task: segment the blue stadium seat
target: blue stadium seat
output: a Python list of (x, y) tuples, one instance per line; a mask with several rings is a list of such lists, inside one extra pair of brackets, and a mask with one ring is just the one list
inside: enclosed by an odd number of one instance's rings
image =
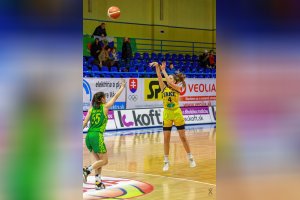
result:
[(191, 61), (191, 56), (188, 54), (186, 54), (185, 57), (185, 61)]
[(102, 66), (101, 69), (102, 72), (109, 72), (109, 70), (107, 66)]
[(143, 54), (143, 59), (145, 60), (149, 60), (150, 58), (148, 53), (146, 52), (144, 53)]
[(152, 61), (153, 60), (157, 60), (157, 54), (156, 53), (152, 53), (151, 56)]
[(97, 65), (93, 65), (92, 67), (92, 71), (99, 71), (99, 67)]
[(141, 59), (141, 57), (140, 53), (136, 52), (134, 56), (134, 59)]
[(95, 60), (94, 57), (89, 57), (88, 60), (88, 64), (92, 64), (94, 61)]
[(164, 58), (167, 62), (171, 57), (169, 53), (168, 52), (166, 55), (165, 53), (165, 58)]
[(178, 58), (177, 54), (172, 54), (172, 55), (171, 59), (174, 60), (174, 61), (178, 59)]
[(181, 54), (178, 55), (178, 60), (181, 61), (183, 61), (184, 60), (184, 56)]
[(197, 55), (193, 55), (192, 58), (193, 61), (198, 61), (198, 56)]
[(118, 72), (118, 68), (116, 66), (112, 66), (110, 71), (113, 72)]
[(88, 71), (88, 70), (87, 66), (83, 66), (83, 71)]

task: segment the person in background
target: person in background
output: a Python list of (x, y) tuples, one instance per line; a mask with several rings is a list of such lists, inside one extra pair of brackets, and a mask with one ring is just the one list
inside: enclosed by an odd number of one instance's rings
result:
[(129, 38), (127, 37), (125, 37), (123, 42), (122, 49), (122, 59), (125, 60), (126, 65), (132, 57), (132, 51)]
[(118, 60), (119, 62), (117, 55), (116, 49), (117, 48), (113, 47), (110, 52), (109, 56), (110, 62), (111, 60), (111, 66), (118, 66)]
[(108, 48), (109, 50), (108, 46), (103, 46), (101, 52), (99, 56), (100, 66), (100, 67), (105, 66), (109, 66), (110, 62), (109, 64), (109, 55)]
[(94, 31), (93, 35), (91, 36), (95, 36), (106, 37), (107, 35), (105, 25), (105, 23), (102, 23), (97, 27), (96, 28)]
[(201, 66), (206, 67), (208, 67), (209, 63), (209, 57), (208, 52), (206, 49), (203, 54), (199, 56), (199, 61)]
[(173, 63), (170, 63), (169, 68), (167, 68), (167, 73), (170, 74), (175, 74), (176, 71), (174, 67)]
[(211, 68), (215, 68), (216, 67), (215, 58), (213, 50), (211, 50), (209, 54), (209, 67)]
[(99, 57), (101, 50), (101, 45), (98, 38), (96, 38), (93, 44), (92, 44), (90, 52), (91, 52), (91, 56), (92, 56), (94, 57), (96, 62), (98, 63), (100, 62)]

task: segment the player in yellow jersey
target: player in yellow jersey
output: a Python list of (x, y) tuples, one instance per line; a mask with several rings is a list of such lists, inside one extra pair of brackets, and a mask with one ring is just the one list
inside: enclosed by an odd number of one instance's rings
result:
[[(176, 74), (172, 75), (168, 75), (165, 69), (167, 64), (163, 61), (161, 66), (156, 62), (154, 62), (149, 65), (155, 66), (160, 88), (162, 92), (163, 98), (164, 113), (163, 114), (163, 121), (164, 143), (164, 162), (163, 171), (167, 171), (169, 168), (169, 151), (171, 131), (173, 124), (175, 125), (179, 133), (180, 138), (187, 153), (188, 158), (190, 163), (190, 167), (195, 167), (196, 164), (190, 150), (189, 144), (186, 138), (185, 133), (185, 122), (179, 104), (179, 99), (181, 87), (186, 87), (185, 79), (185, 75), (181, 73)], [(167, 86), (162, 80), (161, 70), (167, 82)]]
[(87, 114), (83, 123), (83, 129), (87, 126), (88, 121), (90, 121), (90, 126), (87, 134), (85, 140), (88, 150), (92, 153), (96, 160), (92, 165), (83, 169), (83, 179), (86, 184), (88, 175), (95, 169), (95, 180), (96, 190), (104, 189), (105, 185), (102, 183), (101, 176), (101, 171), (102, 167), (108, 163), (107, 151), (106, 146), (104, 142), (104, 134), (108, 120), (108, 116), (107, 116), (109, 108), (112, 107), (115, 102), (121, 94), (125, 87), (125, 81), (123, 78), (120, 88), (116, 94), (112, 98), (109, 102), (106, 102), (105, 93), (103, 92), (98, 92), (94, 94), (92, 101), (92, 105)]

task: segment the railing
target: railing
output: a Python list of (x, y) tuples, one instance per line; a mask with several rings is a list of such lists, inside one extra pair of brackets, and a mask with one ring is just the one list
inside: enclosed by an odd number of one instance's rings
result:
[[(134, 38), (136, 41), (137, 52), (146, 52), (173, 53), (184, 53), (188, 54), (189, 53), (193, 55), (198, 55), (204, 52), (204, 50), (216, 50), (215, 45), (216, 47), (216, 43), (200, 42), (183, 41), (167, 40), (152, 39), (142, 38)], [(117, 38), (115, 39), (119, 38), (121, 37), (115, 37)]]

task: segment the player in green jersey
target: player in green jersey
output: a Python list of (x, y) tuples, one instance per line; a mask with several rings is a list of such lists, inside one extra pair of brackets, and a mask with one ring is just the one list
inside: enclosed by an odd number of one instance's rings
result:
[(90, 126), (87, 134), (85, 140), (86, 146), (91, 153), (92, 153), (96, 160), (92, 165), (83, 169), (83, 179), (85, 183), (89, 174), (95, 169), (95, 181), (97, 190), (106, 188), (105, 187), (101, 180), (101, 171), (102, 167), (108, 163), (107, 150), (104, 141), (104, 134), (108, 120), (108, 116), (107, 116), (109, 108), (112, 106), (121, 94), (125, 87), (125, 80), (123, 79), (119, 90), (109, 102), (106, 102), (105, 92), (97, 92), (93, 97), (92, 101), (92, 105), (87, 114), (83, 123), (83, 129), (87, 126), (88, 121), (90, 121)]

